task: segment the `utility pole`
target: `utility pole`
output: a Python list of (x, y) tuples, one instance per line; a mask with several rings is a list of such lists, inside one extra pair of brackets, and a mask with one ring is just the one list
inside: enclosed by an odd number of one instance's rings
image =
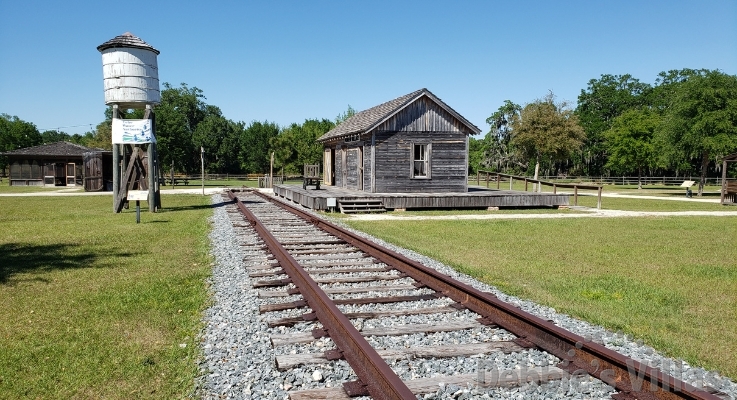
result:
[(271, 153), (270, 164), (270, 170), (269, 187), (273, 189), (273, 172), (274, 156), (274, 152)]
[(205, 147), (201, 146), (201, 175), (202, 189), (202, 193), (203, 197), (205, 195), (204, 186), (204, 148)]

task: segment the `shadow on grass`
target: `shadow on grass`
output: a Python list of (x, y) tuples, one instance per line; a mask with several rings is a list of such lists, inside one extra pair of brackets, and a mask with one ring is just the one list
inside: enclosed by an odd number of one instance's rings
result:
[(182, 211), (189, 210), (194, 210), (209, 209), (223, 207), (230, 204), (234, 204), (234, 201), (220, 201), (222, 202), (212, 204), (202, 205), (174, 206), (176, 207), (163, 207), (161, 212)]
[[(72, 254), (77, 246), (67, 244), (33, 245), (25, 243), (5, 243), (0, 245), (0, 284), (9, 284), (13, 275), (23, 273), (43, 273), (58, 270), (77, 268), (87, 268), (93, 265), (99, 255), (91, 252)], [(27, 280), (49, 282), (41, 277), (34, 277)], [(119, 252), (115, 256), (129, 256), (133, 253)], [(106, 257), (114, 254), (106, 253)]]

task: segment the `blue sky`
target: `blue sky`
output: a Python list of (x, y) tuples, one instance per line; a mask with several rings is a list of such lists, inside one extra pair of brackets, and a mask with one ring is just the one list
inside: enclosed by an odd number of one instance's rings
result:
[(559, 99), (574, 102), (589, 80), (605, 74), (630, 74), (644, 82), (653, 83), (660, 71), (685, 68), (717, 69), (737, 75), (737, 0), (669, 1), (376, 1), (162, 1), (138, 2), (0, 0), (0, 111), (33, 123), (41, 130), (59, 128), (68, 133), (83, 133), (104, 119), (104, 104), (101, 56), (96, 46), (128, 30), (161, 51), (158, 60), (160, 81), (177, 86), (183, 82), (203, 90), (208, 104), (219, 106), (227, 118), (237, 121), (268, 120), (283, 125), (311, 118), (334, 118), (350, 105), (359, 111), (425, 87), (487, 133), (485, 119), (508, 99), (523, 105), (553, 91)]

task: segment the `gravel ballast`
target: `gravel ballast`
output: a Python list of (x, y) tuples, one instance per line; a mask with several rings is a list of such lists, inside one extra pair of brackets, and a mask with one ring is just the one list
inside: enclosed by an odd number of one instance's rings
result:
[[(289, 390), (339, 386), (344, 381), (357, 379), (345, 360), (295, 368), (289, 371), (277, 371), (274, 360), (277, 354), (293, 354), (309, 352), (321, 352), (334, 347), (330, 338), (322, 338), (308, 345), (271, 346), (269, 335), (308, 331), (316, 327), (311, 323), (301, 323), (294, 326), (269, 328), (265, 320), (303, 314), (305, 309), (259, 314), (258, 305), (291, 301), (300, 298), (293, 296), (276, 299), (259, 297), (245, 268), (262, 262), (267, 254), (242, 244), (255, 242), (255, 234), (242, 220), (239, 214), (227, 211), (229, 201), (218, 194), (211, 198), (215, 206), (210, 237), (214, 265), (210, 284), (212, 301), (204, 316), (205, 328), (201, 337), (203, 356), (201, 367), (200, 391), (205, 399), (239, 398), (246, 399), (287, 399)], [(663, 357), (652, 349), (625, 336), (557, 313), (553, 309), (508, 296), (494, 288), (471, 279), (434, 260), (372, 238), (376, 242), (452, 277), (484, 291), (492, 292), (502, 300), (587, 338), (673, 375), (697, 387), (707, 385), (737, 398), (737, 385), (717, 374)], [(535, 367), (557, 364), (560, 360), (542, 351), (532, 349), (508, 354), (497, 353), (468, 357), (454, 357), (438, 359), (390, 359), (389, 364), (404, 379), (409, 379), (478, 372), (480, 367), (487, 373), (509, 370), (518, 372), (520, 366)], [(520, 399), (536, 398), (543, 399), (608, 399), (613, 392), (611, 387), (591, 377), (549, 382), (543, 385), (529, 384), (514, 388), (478, 388), (439, 384), (437, 392), (417, 397), (424, 399), (474, 399), (497, 398)], [(502, 329), (483, 327), (458, 331), (366, 338), (378, 348), (394, 348), (457, 343), (476, 343), (492, 340), (506, 340), (512, 336)], [(372, 320), (357, 320), (353, 323), (367, 327), (430, 323), (446, 318), (471, 319), (472, 313), (465, 311), (453, 313), (389, 317)], [(362, 305), (358, 306), (339, 306), (345, 311), (387, 310), (388, 305)], [(448, 304), (441, 299), (436, 300), (402, 303), (402, 307), (427, 307)], [(233, 226), (233, 221), (240, 221), (238, 228)], [(253, 278), (254, 281), (269, 278)]]

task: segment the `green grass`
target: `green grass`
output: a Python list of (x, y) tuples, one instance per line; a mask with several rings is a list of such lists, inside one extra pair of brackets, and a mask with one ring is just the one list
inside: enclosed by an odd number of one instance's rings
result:
[(207, 218), (212, 212), (208, 197), (192, 195), (163, 195), (164, 210), (155, 214), (141, 211), (141, 224), (135, 224), (135, 208), (113, 215), (109, 196), (49, 198), (45, 197), (0, 198), (0, 323), (0, 398), (182, 398), (194, 393), (194, 379), (198, 373), (197, 360), (200, 355), (197, 336), (201, 328), (201, 314), (208, 300), (205, 279), (210, 272), (207, 237), (209, 228)]
[(346, 221), (349, 225), (394, 243), (433, 257), (508, 293), (551, 306), (558, 310), (603, 326), (631, 334), (670, 356), (681, 358), (700, 366), (721, 371), (733, 379), (737, 378), (737, 282), (737, 249), (734, 245), (737, 234), (737, 217), (668, 217), (664, 218), (615, 218), (611, 219), (414, 221)]
[[(722, 205), (718, 203), (709, 203), (690, 201), (644, 199), (630, 198), (602, 197), (602, 209), (609, 210), (642, 211), (737, 211), (737, 208)], [(597, 204), (597, 200), (596, 196), (579, 196), (577, 205), (596, 208)], [(571, 198), (569, 203), (573, 204), (573, 198)]]

